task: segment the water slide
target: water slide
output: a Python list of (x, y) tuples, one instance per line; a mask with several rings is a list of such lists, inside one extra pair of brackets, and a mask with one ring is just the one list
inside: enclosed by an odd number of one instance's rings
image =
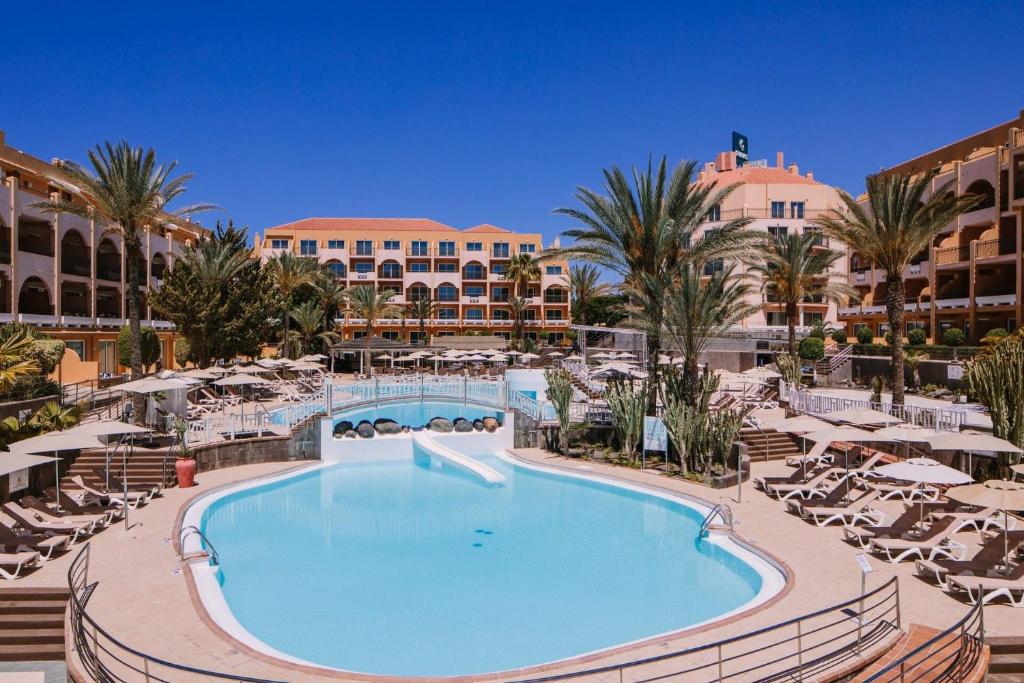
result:
[(432, 456), (481, 478), (489, 485), (495, 485), (505, 482), (505, 477), (494, 469), (468, 456), (462, 454), (440, 443), (424, 431), (413, 432), (414, 442)]

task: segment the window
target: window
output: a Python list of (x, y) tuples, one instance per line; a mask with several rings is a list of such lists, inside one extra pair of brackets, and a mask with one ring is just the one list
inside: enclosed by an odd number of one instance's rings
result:
[(457, 264), (449, 262), (442, 262), (437, 264), (436, 272), (443, 273), (453, 273), (457, 272)]
[(334, 250), (343, 250), (345, 247), (345, 240), (327, 240), (327, 248)]
[(771, 201), (771, 218), (785, 218), (785, 202), (781, 201)]
[(458, 289), (452, 285), (442, 285), (438, 287), (438, 300), (444, 302), (453, 302), (457, 300), (458, 296)]
[(563, 270), (561, 265), (548, 265), (545, 269), (546, 275), (562, 275)]
[(509, 243), (493, 243), (493, 249), (492, 256), (496, 258), (508, 258), (509, 254)]
[(271, 239), (270, 246), (271, 249), (289, 249), (289, 239)]
[(344, 278), (346, 275), (346, 265), (340, 262), (335, 261), (327, 264), (327, 267), (331, 274), (337, 278)]
[(359, 255), (366, 256), (373, 255), (373, 242), (370, 240), (357, 240), (356, 245), (356, 254)]
[(467, 242), (466, 245), (466, 251), (470, 251), (481, 252), (482, 250), (482, 242)]
[(383, 243), (383, 249), (388, 250), (400, 250), (400, 242), (397, 240), (385, 240)]
[(98, 343), (98, 360), (100, 377), (109, 376), (116, 373), (118, 369), (118, 357), (116, 345), (116, 341), (110, 340), (100, 340)]
[(457, 256), (455, 243), (454, 241), (443, 241), (438, 243), (438, 256)]
[(797, 219), (804, 219), (804, 212), (805, 202), (791, 202), (790, 207), (790, 218)]
[(768, 231), (772, 236), (777, 237), (786, 236), (788, 232), (788, 228), (785, 226), (768, 226)]
[(710, 207), (708, 213), (708, 222), (716, 222), (721, 220), (721, 206), (717, 204)]
[(549, 309), (545, 311), (545, 319), (550, 321), (553, 320), (563, 320), (563, 311), (560, 309)]
[(418, 240), (411, 242), (411, 255), (418, 256), (424, 256), (429, 255), (428, 244), (426, 241)]
[(437, 309), (437, 315), (438, 319), (443, 320), (454, 320), (458, 318), (458, 312), (456, 308), (447, 307)]
[(491, 272), (497, 274), (504, 274), (506, 271), (506, 264), (502, 263), (492, 263), (491, 266)]
[(356, 330), (358, 331), (353, 331), (353, 337), (351, 337), (355, 340), (360, 339), (364, 339), (366, 336), (366, 332), (363, 330)]
[(811, 326), (823, 322), (823, 316), (822, 312), (816, 311), (805, 311), (803, 314), (803, 325), (807, 326)]
[(466, 318), (469, 320), (483, 320), (483, 309), (477, 308), (471, 308), (466, 310)]
[(373, 272), (373, 264), (369, 262), (359, 262), (354, 265), (354, 269), (356, 273), (369, 273)]
[(430, 272), (429, 263), (425, 262), (413, 262), (408, 264), (408, 271), (416, 273), (423, 273)]
[(476, 263), (470, 263), (465, 266), (463, 270), (463, 275), (464, 279), (475, 280), (481, 280), (485, 278), (482, 264)]
[(724, 270), (724, 261), (721, 259), (715, 259), (705, 264), (703, 270), (703, 275), (710, 276)]
[(536, 253), (536, 245), (531, 243), (521, 243), (519, 246), (520, 253), (527, 253), (531, 254)]
[(484, 295), (484, 287), (480, 285), (468, 285), (464, 287), (464, 292), (466, 296), (473, 297), (479, 297)]
[(559, 345), (563, 342), (564, 338), (564, 333), (560, 332), (550, 332), (548, 335), (548, 343), (554, 345)]
[[(805, 234), (812, 234), (815, 236), (811, 246), (829, 247), (828, 238), (821, 233), (820, 230), (813, 226), (805, 226), (803, 230)], [(927, 257), (926, 255), (924, 259), (919, 259), (924, 261)]]
[(532, 308), (527, 308), (523, 313), (523, 319), (528, 321), (532, 321), (537, 320), (537, 310)]
[(544, 298), (545, 303), (567, 303), (567, 294), (565, 290), (554, 288), (550, 288), (546, 290), (545, 289)]
[(413, 302), (423, 300), (430, 300), (430, 290), (424, 285), (414, 285), (409, 290), (409, 299)]
[(784, 312), (769, 311), (765, 314), (767, 326), (786, 326), (786, 318)]
[[(421, 333), (418, 331), (410, 332), (409, 337), (411, 343), (417, 344), (425, 340), (428, 335), (425, 333)], [(454, 333), (438, 333), (437, 337), (438, 336), (442, 336), (451, 335)]]
[(388, 279), (398, 279), (402, 278), (401, 265), (395, 262), (386, 262), (381, 267), (381, 277)]
[(509, 298), (509, 287), (495, 287), (492, 291), (491, 300), (494, 302), (507, 302)]
[(86, 359), (85, 350), (86, 348), (84, 340), (67, 340), (65, 343), (66, 347), (74, 351), (78, 356), (80, 360), (85, 361)]
[(399, 341), (399, 331), (382, 331), (381, 334), (382, 338), (393, 341)]
[(508, 309), (496, 309), (492, 311), (492, 315), (494, 320), (510, 320)]

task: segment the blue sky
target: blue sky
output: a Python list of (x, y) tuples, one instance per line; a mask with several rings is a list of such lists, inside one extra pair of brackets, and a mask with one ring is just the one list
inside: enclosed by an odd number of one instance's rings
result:
[(5, 93), (0, 122), (10, 144), (47, 159), (55, 155), (83, 161), (86, 148), (107, 138), (147, 145), (196, 174), (188, 200), (219, 203), (234, 220), (255, 230), (308, 216), (427, 216), (462, 228), (484, 222), (553, 235), (569, 225), (550, 210), (572, 204), (575, 185), (599, 185), (602, 166), (644, 163), (649, 155), (708, 160), (729, 146), (732, 129), (748, 134), (753, 158), (773, 158), (777, 149), (822, 180), (858, 193), (867, 173), (1015, 116), (1024, 105), (1018, 45), (1005, 31), (1024, 16), (1024, 1), (1007, 3), (701, 3), (366, 3), (195, 5), (24, 3), (8, 6), (4, 73)]

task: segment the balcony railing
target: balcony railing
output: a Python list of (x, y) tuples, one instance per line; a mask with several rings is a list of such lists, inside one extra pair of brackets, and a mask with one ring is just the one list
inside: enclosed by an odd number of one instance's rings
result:
[[(832, 209), (818, 208), (804, 208), (802, 216), (793, 216), (790, 210), (790, 206), (786, 206), (780, 216), (770, 208), (753, 208), (729, 209), (719, 211), (716, 220), (709, 220), (709, 222), (718, 222), (747, 217), (758, 219), (791, 220), (812, 220), (829, 214)], [(827, 246), (827, 237), (826, 242), (820, 246)]]
[(998, 294), (1000, 295), (976, 296), (975, 301), (977, 306), (997, 306), (1016, 305), (1016, 294)]
[(947, 299), (939, 299), (935, 301), (935, 304), (938, 309), (961, 308), (969, 306), (970, 298), (949, 298)]
[(947, 247), (936, 249), (935, 256), (937, 265), (947, 265), (961, 263), (969, 261), (970, 255), (970, 248), (968, 245), (960, 246)]

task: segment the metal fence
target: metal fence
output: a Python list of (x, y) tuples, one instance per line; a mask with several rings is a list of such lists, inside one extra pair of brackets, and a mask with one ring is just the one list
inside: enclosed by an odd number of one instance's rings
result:
[(907, 422), (932, 430), (959, 431), (966, 418), (966, 411), (962, 410), (938, 408), (930, 408), (906, 404), (902, 405), (895, 405), (796, 390), (786, 388), (785, 396), (793, 410), (813, 415), (824, 416), (835, 411), (851, 409), (874, 409), (893, 416)]

